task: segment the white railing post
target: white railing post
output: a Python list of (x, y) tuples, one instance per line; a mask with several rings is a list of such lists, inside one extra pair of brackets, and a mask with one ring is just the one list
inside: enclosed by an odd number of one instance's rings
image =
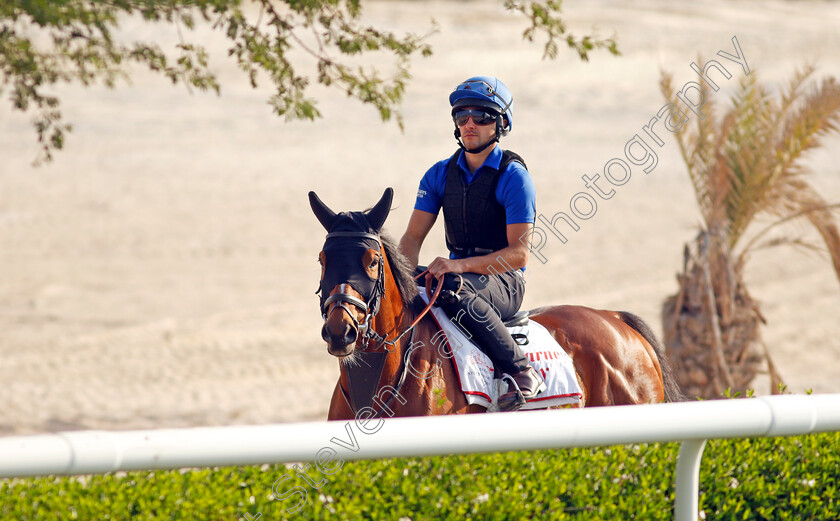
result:
[(681, 444), (676, 466), (675, 479), (675, 498), (674, 521), (697, 521), (699, 512), (699, 476), (703, 451), (707, 440), (684, 440)]

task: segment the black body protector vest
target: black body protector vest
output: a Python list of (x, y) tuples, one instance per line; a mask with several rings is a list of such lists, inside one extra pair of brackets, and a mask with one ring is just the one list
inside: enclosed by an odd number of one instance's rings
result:
[(500, 177), (511, 161), (517, 161), (525, 167), (524, 160), (516, 153), (504, 149), (498, 171), (487, 168), (469, 184), (466, 183), (465, 174), (457, 163), (461, 149), (451, 157), (447, 167), (446, 181), (442, 204), (447, 248), (453, 253), (461, 258), (488, 254), (508, 246), (506, 230), (506, 217), (505, 208), (496, 200), (495, 193)]

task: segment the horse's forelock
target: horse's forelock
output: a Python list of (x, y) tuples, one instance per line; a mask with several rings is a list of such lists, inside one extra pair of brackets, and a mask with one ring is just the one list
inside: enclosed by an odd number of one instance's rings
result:
[(340, 212), (336, 217), (329, 231), (330, 233), (335, 232), (353, 232), (376, 233), (376, 230), (373, 230), (368, 220), (365, 216), (363, 212)]

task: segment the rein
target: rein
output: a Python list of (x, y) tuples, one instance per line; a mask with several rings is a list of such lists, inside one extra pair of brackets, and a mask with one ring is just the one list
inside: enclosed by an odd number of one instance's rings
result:
[[(376, 343), (373, 347), (375, 348), (381, 345), (393, 346), (407, 333), (413, 330), (423, 317), (428, 313), (440, 294), (443, 285), (439, 284), (432, 295), (430, 285), (432, 279), (427, 279), (425, 284), (426, 294), (430, 295), (428, 304), (425, 307), (405, 330), (392, 340), (388, 341), (384, 339), (391, 333), (387, 333), (384, 337), (370, 329), (366, 336), (372, 338)], [(413, 278), (417, 280), (430, 271), (427, 269)]]

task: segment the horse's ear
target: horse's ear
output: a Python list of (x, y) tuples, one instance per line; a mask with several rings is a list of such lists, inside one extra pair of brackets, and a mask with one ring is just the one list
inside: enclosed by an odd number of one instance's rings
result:
[(381, 198), (372, 209), (364, 214), (375, 231), (380, 231), (390, 211), (393, 198), (393, 188), (387, 187)]
[(309, 197), (310, 205), (315, 215), (324, 228), (329, 232), (337, 214), (326, 206), (315, 193), (314, 191), (309, 191)]

